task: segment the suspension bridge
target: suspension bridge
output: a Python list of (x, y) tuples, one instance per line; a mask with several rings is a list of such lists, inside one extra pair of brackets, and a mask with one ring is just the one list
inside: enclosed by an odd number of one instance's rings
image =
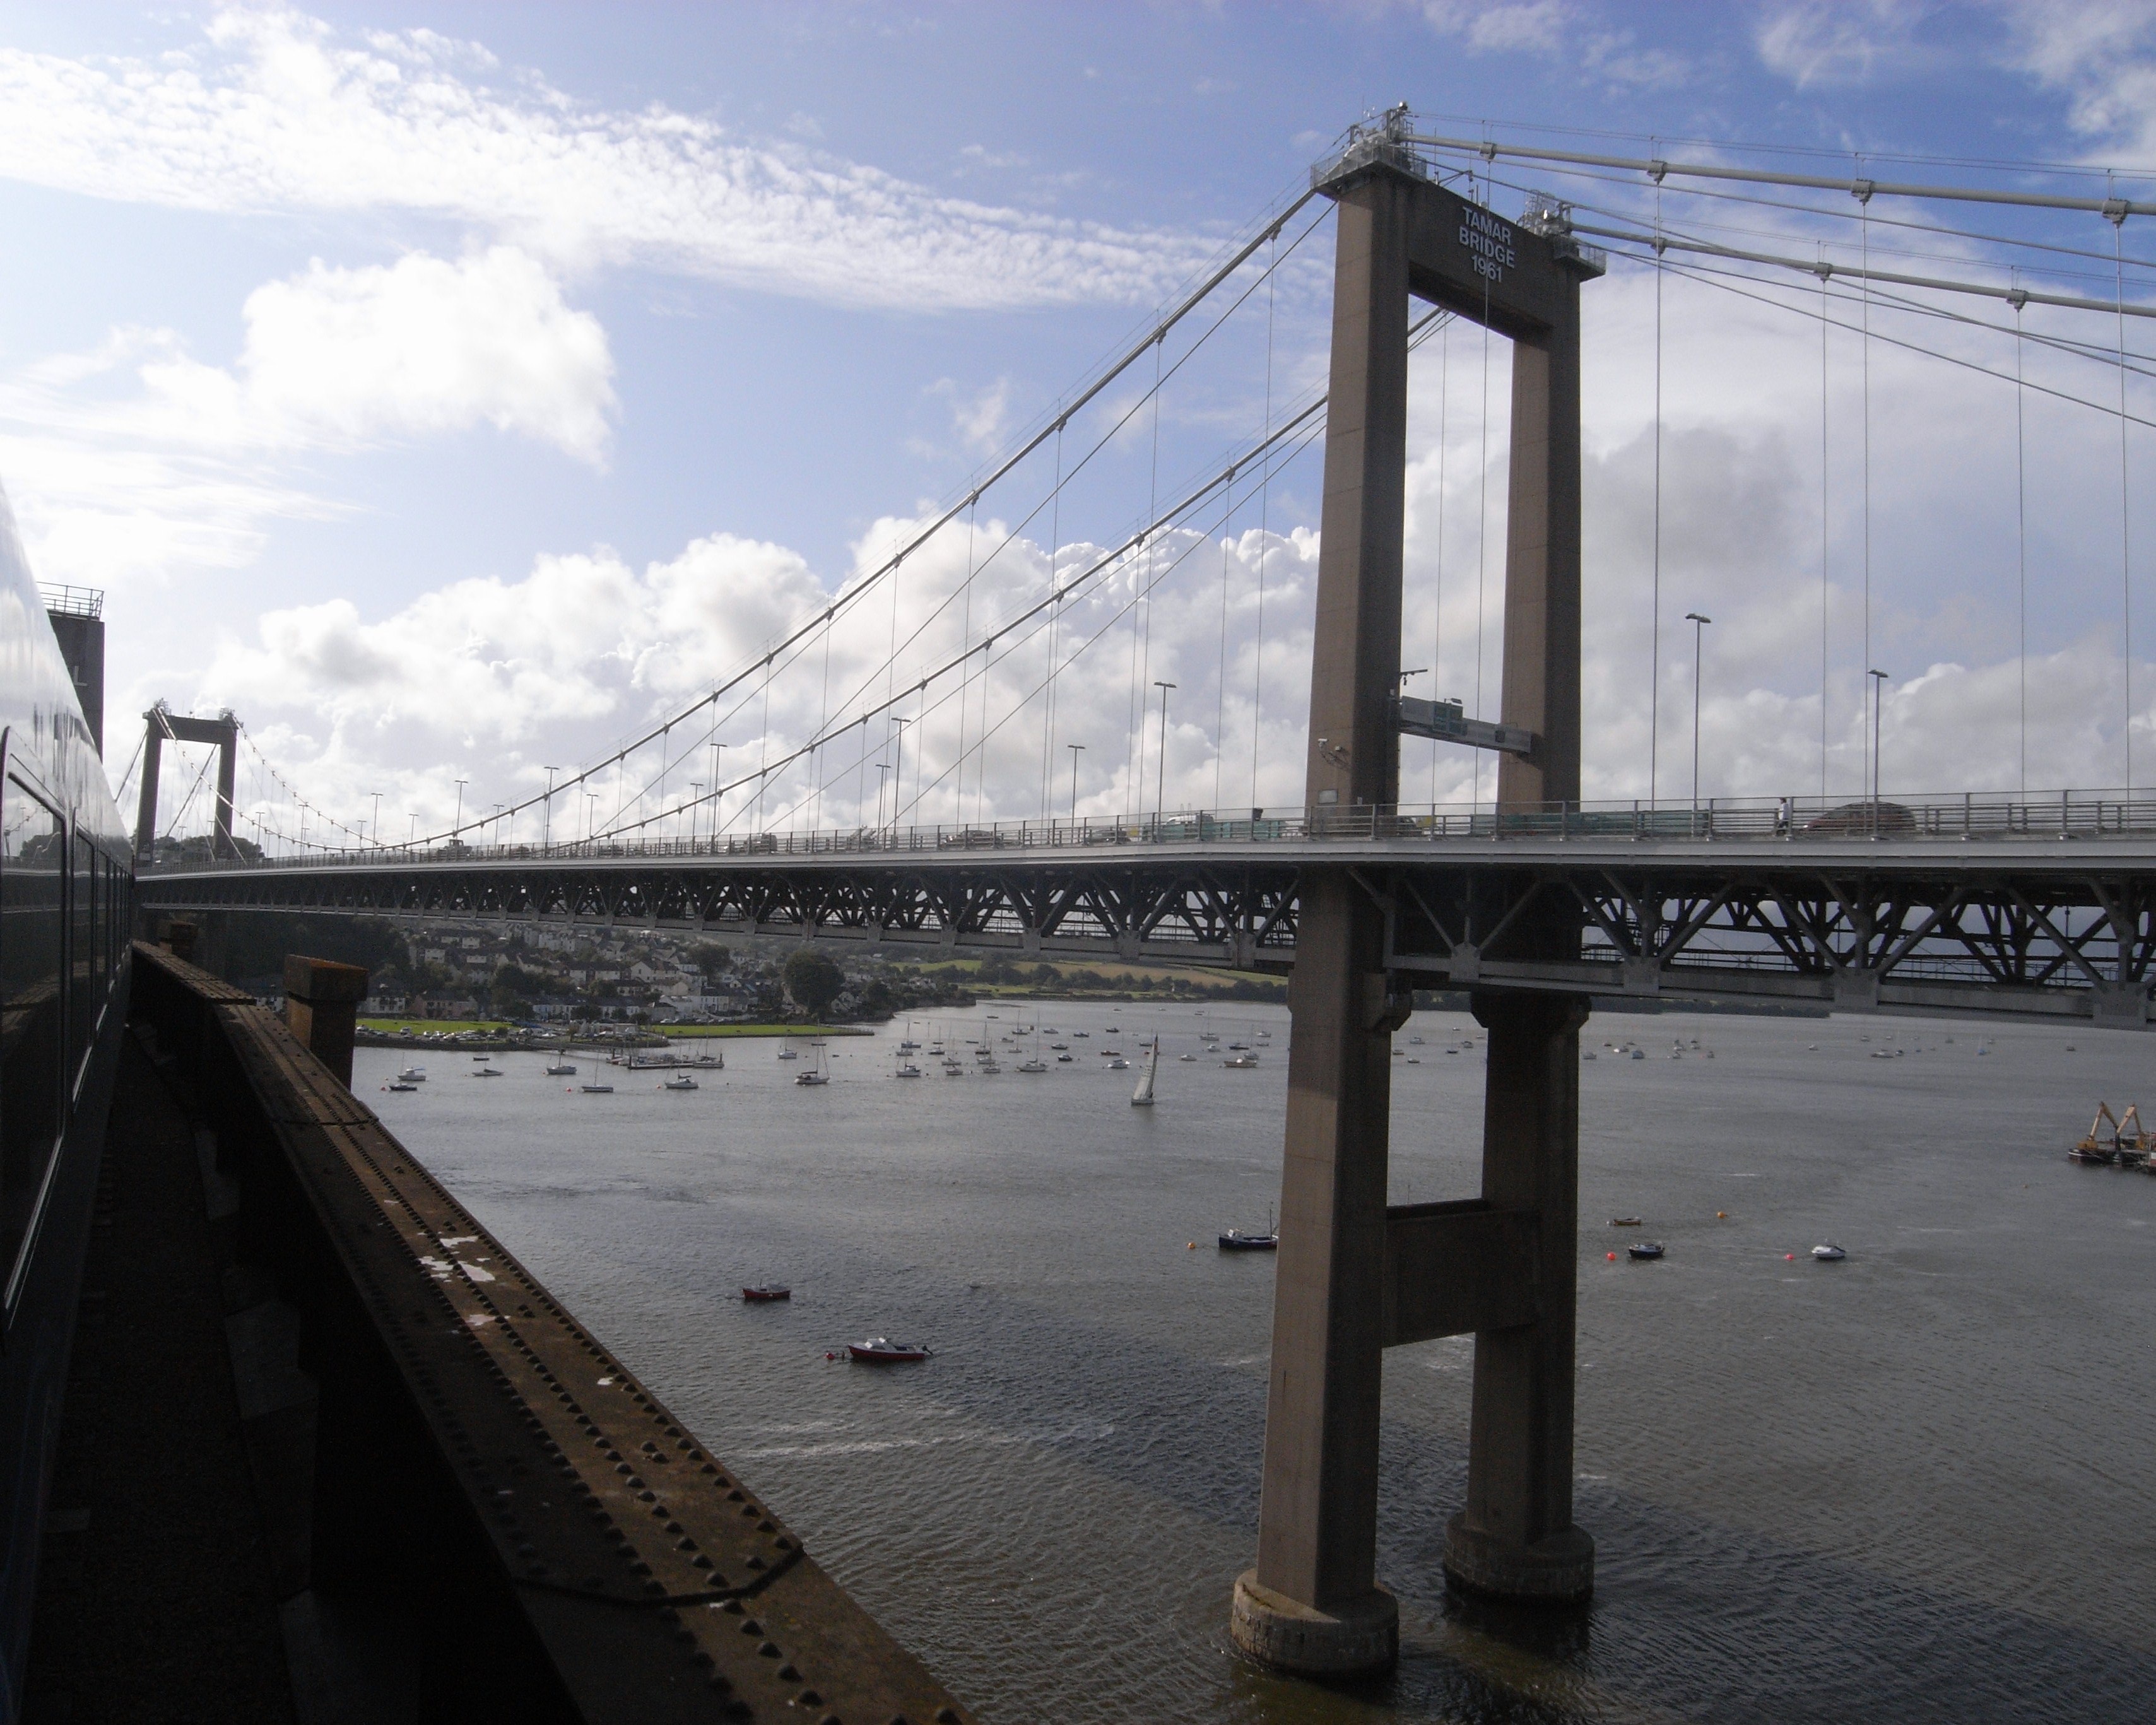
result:
[[(1594, 1548), (1570, 1517), (1578, 1031), (1593, 996), (1785, 999), (1845, 1010), (2010, 1016), (2146, 1028), (2156, 938), (2156, 797), (2135, 788), (2132, 525), (2132, 381), (2150, 370), (2126, 338), (2151, 262), (2126, 251), (2127, 225), (2156, 207), (2067, 177), (1971, 175), (1956, 185), (1560, 149), (1423, 131), (1404, 109), (1358, 127), (1178, 300), (976, 480), (726, 675), (574, 773), (524, 764), (501, 801), (385, 836), (378, 793), (310, 799), (236, 721), (147, 715), (138, 845), (147, 906), (605, 922), (933, 949), (1145, 957), (1292, 970), (1293, 1050), (1260, 1554), (1234, 1603), (1238, 1643), (1272, 1664), (1308, 1672), (1373, 1668), (1394, 1656), (1397, 1617), (1373, 1574), (1378, 1368), (1383, 1347), (1450, 1333), (1477, 1337), (1470, 1479), (1444, 1559), (1457, 1585), (1502, 1597), (1563, 1604), (1592, 1590)], [(1725, 295), (1820, 341), (1819, 566), (1777, 577), (1778, 618), (1815, 606), (1816, 640), (1784, 627), (1791, 682), (1818, 703), (1816, 773), (1703, 796), (1698, 763), (1705, 612), (1665, 616), (1663, 300), (1670, 285)], [(2012, 418), (2015, 757), (1968, 788), (1888, 794), (1881, 783), (1887, 571), (1873, 565), (1873, 365), (1887, 352), (1994, 386)], [(1614, 266), (1652, 276), (1654, 383), (1644, 761), (1604, 759), (1582, 649), (1597, 555), (1582, 542), (1582, 306)], [(2071, 581), (2041, 578), (2056, 539), (2039, 534), (2038, 620), (2116, 582), (2118, 678), (2087, 677), (2082, 790), (2030, 787), (2030, 407), (2116, 437), (2117, 523), (2080, 513)], [(1453, 1204), (1386, 1209), (1389, 1040), (1417, 988), (1467, 988), (1489, 1036), (1483, 1193)], [(1440, 486), (1430, 592), (1406, 583), (1413, 356), (1437, 342), (1440, 467), (1455, 368), (1481, 393), (1479, 470)], [(1265, 365), (1260, 429), (1182, 484), (1160, 485), (1162, 400), (1228, 351)], [(1334, 244), (1328, 376), (1297, 395), (1276, 365), (1278, 300), (1326, 225)], [(1835, 337), (1858, 352), (1859, 531), (1832, 536)], [(1666, 760), (1663, 706), (1671, 637), (1691, 642), (1689, 782)], [(1146, 479), (1127, 529), (1074, 542), (1062, 517), (1101, 504), (1109, 469)], [(156, 790), (160, 749), (197, 737), (218, 748), (218, 789)], [(1321, 535), (1274, 528), (1305, 455), (1322, 455)], [(1505, 449), (1490, 453), (1491, 337), (1511, 347)], [(1431, 796), (1403, 798), (1404, 755), (1428, 744)], [(1473, 498), (1471, 605), (1457, 549), (1460, 493)], [(1504, 481), (1501, 580), (1492, 578), (1491, 475)], [(1644, 780), (1645, 795), (1584, 796), (1589, 778)], [(1792, 701), (1759, 721), (1786, 760)], [(1170, 722), (1171, 696), (1197, 692), (1200, 721)], [(1426, 628), (1430, 664), (1404, 663)]]

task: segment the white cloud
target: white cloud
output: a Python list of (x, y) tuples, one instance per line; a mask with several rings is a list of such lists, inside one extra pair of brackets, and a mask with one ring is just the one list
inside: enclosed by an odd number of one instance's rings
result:
[(632, 263), (834, 302), (935, 308), (1143, 301), (1157, 297), (1201, 260), (1206, 247), (1169, 234), (1130, 233), (944, 198), (858, 163), (741, 141), (711, 119), (656, 106), (618, 113), (582, 104), (529, 74), (501, 86), (480, 80), (491, 64), (484, 50), (419, 31), (355, 44), (294, 10), (223, 10), (198, 44), (151, 59), (89, 60), (0, 49), (0, 172), (27, 182), (108, 199), (214, 211), (393, 211), (447, 219), (502, 238), (563, 267)]
[(1441, 33), (1462, 37), (1471, 49), (1480, 52), (1529, 52), (1552, 54), (1561, 50), (1565, 28), (1572, 20), (1572, 8), (1562, 0), (1508, 0), (1508, 3), (1481, 4), (1473, 0), (1427, 0), (1422, 10), (1429, 24)]
[(51, 578), (101, 585), (187, 567), (235, 568), (252, 562), (274, 521), (335, 516), (342, 507), (295, 485), (280, 470), (294, 453), (443, 434), (485, 424), (550, 444), (588, 463), (603, 459), (615, 402), (608, 338), (595, 317), (569, 307), (540, 264), (512, 247), (497, 246), (454, 262), (414, 252), (388, 265), (336, 269), (317, 260), (297, 275), (258, 288), (244, 304), (244, 345), (229, 368), (198, 360), (170, 330), (119, 329), (92, 352), (50, 357), (0, 382), (0, 464), (16, 489), (38, 565)]
[(1914, 36), (1928, 10), (1917, 0), (1861, 0), (1861, 3), (1809, 3), (1784, 7), (1762, 18), (1754, 37), (1760, 60), (1768, 70), (1802, 89), (1868, 83), (1880, 73), (1907, 64), (1920, 55)]
[(2008, 8), (2014, 64), (2034, 76), (2042, 86), (2068, 96), (2068, 124), (2094, 146), (2123, 155), (2140, 164), (2156, 160), (2156, 13), (2130, 0), (2097, 0), (2097, 3), (2022, 3)]

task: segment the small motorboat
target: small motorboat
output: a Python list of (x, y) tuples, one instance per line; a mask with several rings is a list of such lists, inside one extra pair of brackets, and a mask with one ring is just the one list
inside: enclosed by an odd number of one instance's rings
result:
[(1119, 1055), (1107, 1062), (1107, 1070), (1127, 1070), (1130, 1064), (1127, 1060)]
[(1424, 1045), (1424, 1039), (1419, 1034), (1414, 1034), (1410, 1036), (1409, 1040), (1410, 1045)]
[(410, 1065), (398, 1072), (395, 1082), (414, 1086), (426, 1081), (426, 1074), (423, 1067)]
[(398, 1081), (385, 1086), (388, 1091), (399, 1092), (416, 1092), (418, 1086), (413, 1083)]
[(1842, 1261), (1848, 1255), (1844, 1249), (1830, 1243), (1824, 1243), (1811, 1249), (1811, 1256), (1817, 1260), (1827, 1262)]
[(578, 1069), (574, 1064), (562, 1062), (547, 1065), (545, 1069), (545, 1075), (550, 1077), (576, 1076)]
[(470, 1058), (475, 1062), (484, 1062), (490, 1057), (485, 1054), (474, 1054)]
[(992, 1060), (980, 1065), (978, 1070), (983, 1076), (998, 1076), (1002, 1070), (1001, 1065)]
[(1637, 1216), (1620, 1216), (1611, 1218), (1609, 1225), (1615, 1227), (1635, 1227), (1643, 1225), (1642, 1219)]
[(1584, 1053), (1582, 1056), (1583, 1060), (1588, 1061), (1593, 1061), (1598, 1059), (1597, 1054), (1590, 1050)]
[(1223, 1063), (1224, 1068), (1240, 1070), (1255, 1069), (1260, 1064), (1256, 1054), (1246, 1052), (1225, 1058)]
[(1073, 1063), (1075, 1057), (1067, 1053), (1057, 1055), (1057, 1062), (1065, 1064)]
[(1219, 1250), (1235, 1251), (1266, 1251), (1278, 1250), (1277, 1232), (1269, 1230), (1264, 1233), (1248, 1233), (1232, 1228), (1218, 1235)]
[(1050, 1048), (1052, 1051), (1067, 1051), (1069, 1045), (1065, 1043), (1050, 1043)]
[(745, 1302), (756, 1303), (790, 1300), (791, 1290), (788, 1285), (768, 1283), (742, 1286), (742, 1297)]
[(585, 1083), (580, 1086), (582, 1092), (587, 1094), (613, 1094), (613, 1087), (611, 1084), (603, 1083)]
[(478, 1078), (493, 1078), (503, 1076), (501, 1070), (490, 1066), (471, 1072), (470, 1076)]
[(1665, 1247), (1660, 1243), (1640, 1241), (1630, 1245), (1627, 1249), (1630, 1256), (1636, 1260), (1650, 1260), (1661, 1259), (1665, 1255)]
[(932, 1357), (932, 1350), (924, 1345), (895, 1343), (885, 1337), (878, 1337), (848, 1345), (847, 1352), (853, 1361), (880, 1364), (925, 1361)]
[(1198, 1059), (1196, 1055), (1188, 1053), (1178, 1055), (1178, 1061), (1188, 1063), (1194, 1062)]
[(664, 1090), (679, 1091), (693, 1091), (700, 1088), (696, 1080), (687, 1074), (683, 1073), (665, 1081), (660, 1087)]
[(1635, 1047), (1630, 1052), (1630, 1058), (1634, 1060), (1643, 1060), (1646, 1058), (1643, 1049)]
[(1229, 1042), (1227, 1045), (1230, 1051), (1245, 1051), (1250, 1047), (1249, 1044), (1240, 1042)]

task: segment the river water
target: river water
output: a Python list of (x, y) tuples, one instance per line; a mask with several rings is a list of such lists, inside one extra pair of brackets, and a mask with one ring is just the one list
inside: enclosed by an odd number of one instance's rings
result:
[[(1331, 1689), (1270, 1677), (1233, 1656), (1224, 1630), (1232, 1582), (1254, 1555), (1273, 1261), (1213, 1247), (1223, 1226), (1260, 1227), (1277, 1193), (1288, 1025), (1282, 1009), (1049, 1004), (947, 1013), (932, 1024), (952, 1044), (1038, 1019), (1075, 1056), (1038, 1075), (891, 1076), (898, 1027), (831, 1045), (830, 1085), (802, 1089), (772, 1043), (740, 1042), (691, 1094), (620, 1074), (613, 1096), (573, 1094), (524, 1054), (482, 1084), (442, 1055), (416, 1094), (375, 1094), (401, 1057), (362, 1049), (354, 1081), (409, 1147), (798, 1532), (823, 1563), (987, 1721), (2144, 1721), (2155, 1716), (2156, 1178), (2063, 1160), (2099, 1100), (2156, 1101), (2146, 1038), (2084, 1029), (1875, 1020), (1601, 1015), (1583, 1033), (1582, 1159), (1577, 1519), (1599, 1543), (1593, 1605), (1551, 1620), (1449, 1600), (1438, 1558), (1463, 1483), (1471, 1343), (1460, 1337), (1387, 1355), (1378, 1573), (1402, 1601), (1402, 1662), (1382, 1683)], [(1392, 1191), (1396, 1204), (1476, 1192), (1483, 1037), (1464, 1014), (1419, 1014), (1396, 1040)], [(876, 1332), (933, 1345), (927, 1364), (880, 1369), (827, 1362), (826, 1352)], [(1166, 1040), (1155, 1108), (1128, 1106), (1134, 1072), (1100, 1070), (1158, 1028)], [(1206, 1029), (1260, 1046), (1255, 1071), (1199, 1055)], [(1616, 1214), (1641, 1215), (1666, 1260), (1630, 1261)], [(740, 1285), (787, 1279), (791, 1304), (744, 1307)], [(1809, 1259), (1829, 1239), (1846, 1262)]]

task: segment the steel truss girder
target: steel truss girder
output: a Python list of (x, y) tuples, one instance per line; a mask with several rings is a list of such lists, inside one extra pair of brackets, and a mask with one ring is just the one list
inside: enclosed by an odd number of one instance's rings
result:
[(1249, 968), (1282, 966), (1293, 957), (1295, 866), (1181, 861), (1136, 865), (1061, 864), (858, 870), (659, 866), (640, 868), (436, 866), (146, 877), (146, 902), (162, 911), (222, 908), (411, 917), (473, 917), (763, 934), (1046, 957), (1156, 958)]
[[(1634, 997), (1778, 999), (1848, 1009), (2053, 1019), (2077, 1018), (2123, 1028), (2148, 1025), (2156, 932), (2156, 870), (1979, 872), (1955, 868), (1744, 865), (1736, 859), (1727, 866), (1463, 866), (1362, 871), (1389, 906), (1388, 964), (1427, 986), (1497, 986)], [(1570, 956), (1553, 957), (1548, 932), (1554, 911), (1571, 923)]]
[[(1293, 961), (1297, 882), (1304, 868), (1344, 865), (1388, 914), (1388, 965), (1427, 987), (1500, 986), (1639, 997), (1779, 999), (1848, 1009), (1961, 1014), (2145, 1025), (2156, 952), (2156, 868), (2109, 858), (2078, 868), (2044, 855), (2023, 866), (1973, 867), (1957, 860), (1727, 856), (1526, 858), (1496, 850), (1435, 860), (1423, 851), (1346, 860), (1187, 857), (1102, 863), (1083, 858), (822, 866), (675, 862), (254, 870), (144, 875), (144, 902), (162, 911), (221, 907), (654, 927), (721, 933), (784, 934), (896, 947), (1096, 960), (1106, 957), (1282, 969)], [(1553, 918), (1575, 956), (1549, 957)]]

